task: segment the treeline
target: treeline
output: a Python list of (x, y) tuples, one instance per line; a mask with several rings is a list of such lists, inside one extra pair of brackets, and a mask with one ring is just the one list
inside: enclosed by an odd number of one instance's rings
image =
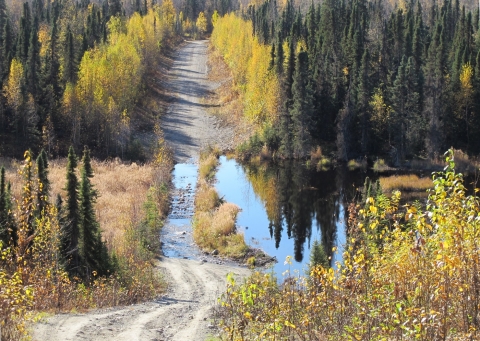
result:
[[(411, 158), (418, 157), (434, 158), (448, 146), (454, 146), (475, 155), (480, 152), (480, 141), (474, 137), (480, 132), (479, 109), (480, 56), (478, 43), (479, 11), (468, 12), (458, 2), (447, 1), (423, 9), (419, 2), (411, 1), (387, 14), (381, 1), (352, 0), (348, 1), (325, 1), (318, 5), (312, 4), (306, 14), (297, 11), (289, 0), (282, 10), (271, 0), (259, 6), (251, 6), (242, 13), (244, 27), (251, 27), (252, 36), (241, 41), (239, 49), (235, 53), (244, 55), (244, 60), (230, 67), (244, 69), (252, 59), (249, 45), (257, 42), (270, 49), (269, 68), (258, 77), (274, 72), (280, 83), (280, 91), (276, 95), (281, 103), (276, 109), (276, 118), (263, 120), (274, 126), (274, 135), (270, 129), (258, 135), (269, 149), (282, 157), (306, 157), (316, 144), (336, 151), (336, 158), (345, 161), (367, 155), (389, 155), (392, 163), (398, 165)], [(233, 58), (242, 59), (225, 53), (223, 47), (212, 37), (236, 33), (240, 26), (227, 23), (233, 21), (231, 15), (218, 20), (211, 39), (227, 61)], [(249, 81), (242, 78), (239, 82), (247, 97)]]
[[(153, 127), (158, 113), (153, 110), (145, 114), (135, 107), (144, 96), (146, 82), (157, 66), (161, 49), (170, 46), (182, 35), (199, 36), (211, 29), (210, 14), (204, 14), (196, 2), (187, 2), (182, 8), (185, 12), (177, 10), (171, 0), (165, 0), (160, 4), (153, 2), (136, 1), (133, 10), (126, 10), (120, 0), (112, 0), (96, 2), (84, 1), (49, 1), (37, 0), (23, 3), (20, 19), (6, 5), (5, 0), (0, 0), (0, 155), (21, 157), (24, 150), (31, 149), (37, 153), (43, 148), (51, 155), (66, 155), (71, 144), (78, 152), (85, 144), (97, 155), (102, 157), (117, 156), (138, 159), (142, 158), (135, 132), (139, 126)], [(207, 10), (213, 13), (216, 5), (223, 13), (234, 6), (233, 1), (221, 1), (210, 6)]]

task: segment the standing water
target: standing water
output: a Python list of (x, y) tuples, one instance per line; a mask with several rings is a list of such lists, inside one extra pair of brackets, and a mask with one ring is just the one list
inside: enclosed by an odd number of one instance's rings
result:
[(172, 201), (167, 223), (162, 230), (161, 237), (163, 254), (168, 257), (195, 259), (199, 259), (201, 252), (198, 247), (194, 244), (192, 236), (191, 220), (194, 212), (194, 201), (198, 167), (192, 163), (183, 163), (175, 165), (173, 172), (173, 184)]
[[(346, 238), (346, 207), (356, 194), (356, 189), (362, 186), (367, 173), (359, 171), (350, 171), (340, 169), (325, 171), (310, 169), (298, 161), (291, 161), (279, 163), (252, 163), (240, 165), (235, 161), (222, 156), (220, 160), (221, 163), (216, 175), (217, 181), (216, 186), (220, 196), (225, 200), (236, 204), (242, 209), (237, 220), (238, 229), (244, 233), (246, 242), (253, 247), (260, 248), (270, 256), (275, 256), (279, 262), (274, 265), (275, 274), (279, 275), (288, 269), (304, 274), (309, 262), (310, 250), (315, 239), (321, 243), (333, 266), (341, 259)], [(284, 263), (287, 256), (291, 256), (292, 264), (287, 267)], [(338, 248), (336, 252), (331, 252), (334, 247)]]

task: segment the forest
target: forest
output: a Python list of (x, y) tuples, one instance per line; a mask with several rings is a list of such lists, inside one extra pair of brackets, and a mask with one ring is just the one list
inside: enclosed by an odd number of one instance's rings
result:
[(230, 14), (216, 21), (211, 41), (232, 70), (235, 91), (239, 94), (245, 116), (260, 127), (259, 132), (251, 139), (249, 149), (254, 151), (266, 146), (272, 154), (284, 158), (305, 158), (318, 146), (342, 161), (378, 157), (387, 158), (392, 165), (399, 166), (412, 159), (435, 159), (451, 146), (462, 150), (471, 155), (477, 155), (480, 147), (478, 136), (480, 63), (479, 44), (479, 10), (469, 11), (458, 1), (446, 1), (424, 5), (417, 1), (401, 2), (389, 11), (390, 4), (380, 1), (324, 1), (320, 4), (313, 3), (304, 14), (289, 0), (283, 8), (273, 1), (250, 5), (237, 14)]
[(169, 49), (184, 36), (193, 37), (205, 34), (210, 28), (210, 17), (216, 7), (221, 15), (233, 7), (230, 1), (201, 4), (196, 1), (188, 1), (177, 11), (172, 1), (166, 0), (158, 4), (154, 1), (136, 1), (133, 5), (122, 4), (119, 0), (96, 2), (84, 1), (39, 1), (25, 2), (20, 11), (14, 1), (9, 8), (5, 0), (0, 0), (0, 123), (0, 155), (21, 158), (25, 150), (30, 149), (37, 154), (43, 147), (50, 156), (66, 156), (71, 144), (78, 153), (86, 145), (91, 149), (93, 154), (102, 158), (118, 156), (124, 158), (145, 161), (145, 155), (141, 148), (147, 146), (139, 136), (143, 132), (152, 132), (154, 125), (150, 116), (158, 116), (154, 108), (142, 113), (139, 108), (147, 90), (148, 76), (159, 65), (158, 53), (163, 49)]

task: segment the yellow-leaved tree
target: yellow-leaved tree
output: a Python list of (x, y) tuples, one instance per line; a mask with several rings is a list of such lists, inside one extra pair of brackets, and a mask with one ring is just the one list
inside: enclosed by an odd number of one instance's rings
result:
[(202, 36), (207, 32), (207, 24), (208, 26), (207, 20), (205, 16), (204, 12), (200, 12), (197, 19), (196, 23), (196, 27), (199, 34)]
[(251, 122), (256, 123), (260, 126), (271, 123), (277, 120), (278, 109), (280, 105), (280, 84), (277, 76), (274, 71), (269, 68), (271, 46), (259, 43), (257, 38), (253, 34), (251, 22), (244, 20), (231, 13), (220, 18), (216, 18), (211, 40), (214, 46), (229, 67), (232, 73), (235, 87), (241, 96), (245, 117)]

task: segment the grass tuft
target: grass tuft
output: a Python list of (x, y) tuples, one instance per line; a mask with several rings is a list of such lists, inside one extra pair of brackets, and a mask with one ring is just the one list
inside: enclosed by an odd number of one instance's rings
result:
[(433, 181), (429, 178), (420, 178), (414, 174), (407, 175), (398, 175), (387, 177), (380, 177), (379, 181), (383, 192), (392, 192), (393, 190), (397, 190), (409, 192), (413, 192), (424, 191), (428, 189), (433, 187)]

